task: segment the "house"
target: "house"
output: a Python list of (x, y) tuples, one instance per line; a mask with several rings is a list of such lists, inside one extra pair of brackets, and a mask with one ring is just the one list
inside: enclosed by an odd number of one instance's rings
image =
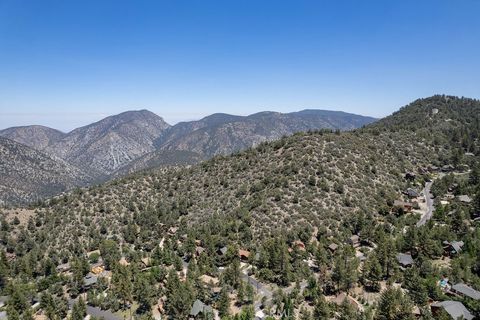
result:
[(403, 192), (406, 195), (410, 198), (416, 198), (420, 196), (420, 193), (417, 191), (411, 188), (409, 188)]
[(119, 264), (123, 266), (128, 266), (130, 263), (125, 259), (127, 258), (123, 257), (119, 260)]
[(195, 252), (197, 256), (200, 256), (205, 250), (205, 248), (201, 247), (196, 247)]
[(350, 245), (351, 245), (355, 248), (360, 246), (360, 237), (357, 235), (352, 235), (349, 239), (348, 241)]
[(6, 304), (8, 300), (8, 296), (0, 296), (0, 308), (4, 307)]
[(86, 289), (88, 289), (95, 285), (98, 281), (98, 277), (94, 274), (90, 272), (84, 277), (83, 282), (83, 287)]
[(215, 301), (216, 300), (220, 297), (220, 292), (221, 294), (222, 287), (214, 287), (210, 290), (212, 290), (212, 295), (213, 293), (212, 297)]
[(366, 260), (366, 257), (364, 253), (358, 250), (355, 253), (356, 258), (360, 260), (358, 261), (362, 261), (361, 262)]
[(411, 212), (413, 208), (413, 204), (409, 202), (407, 202), (400, 200), (395, 200), (393, 206), (396, 210), (401, 209), (405, 212)]
[(472, 198), (471, 198), (467, 195), (460, 195), (457, 197), (460, 202), (468, 204), (472, 202), (473, 201)]
[(410, 181), (414, 181), (416, 177), (416, 174), (412, 172), (407, 172), (405, 175), (405, 179)]
[(341, 293), (335, 297), (335, 298), (331, 301), (339, 306), (340, 306), (344, 303), (345, 299), (356, 311), (363, 311), (363, 306), (356, 300), (352, 297), (344, 293)]
[(177, 227), (170, 227), (168, 230), (168, 234), (172, 236), (174, 236), (177, 232), (179, 228)]
[(480, 300), (480, 292), (467, 285), (462, 283), (454, 284), (451, 288), (451, 292), (458, 295), (468, 297), (474, 300)]
[(145, 257), (140, 259), (141, 264), (146, 268), (150, 267), (152, 263), (152, 261), (150, 257)]
[(255, 317), (254, 320), (262, 320), (266, 318), (266, 315), (263, 310), (259, 310), (255, 313)]
[(410, 254), (398, 253), (396, 257), (398, 262), (401, 266), (405, 268), (413, 265), (414, 263), (414, 261), (411, 255)]
[(412, 310), (412, 313), (415, 318), (421, 318), (422, 314), (422, 313), (419, 307), (418, 306), (414, 306)]
[(448, 241), (444, 241), (443, 243), (445, 252), (450, 255), (459, 253), (464, 245), (464, 242), (462, 241), (454, 241), (450, 242)]
[(205, 305), (204, 303), (197, 299), (194, 303), (191, 309), (190, 314), (190, 319), (198, 319), (200, 314), (204, 315), (207, 314), (211, 314), (213, 313), (213, 309), (209, 306)]
[(334, 243), (331, 243), (328, 247), (329, 250), (333, 253), (338, 249), (338, 245)]
[(56, 267), (56, 271), (59, 273), (61, 273), (68, 272), (70, 269), (71, 268), (69, 263), (63, 263), (65, 264), (61, 264)]
[(98, 275), (104, 272), (105, 270), (104, 266), (100, 264), (101, 265), (96, 265), (92, 266), (91, 270), (91, 274), (92, 273), (96, 275)]
[(431, 305), (432, 314), (437, 315), (441, 309), (445, 310), (450, 316), (454, 320), (458, 319), (471, 320), (475, 318), (461, 302), (448, 300), (446, 301), (438, 302)]
[(217, 250), (217, 253), (220, 255), (224, 255), (226, 254), (228, 250), (227, 246), (225, 246)]
[(238, 254), (241, 260), (245, 260), (245, 261), (249, 259), (250, 255), (250, 252), (246, 250), (240, 249), (239, 248)]
[(444, 172), (451, 172), (455, 170), (453, 169), (455, 169), (453, 165), (444, 165), (443, 167), (442, 165), (441, 171)]

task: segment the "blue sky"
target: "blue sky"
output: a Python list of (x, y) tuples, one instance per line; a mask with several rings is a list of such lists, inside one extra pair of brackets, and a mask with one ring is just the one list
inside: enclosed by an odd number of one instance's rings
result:
[(479, 98), (480, 54), (480, 1), (476, 0), (320, 1), (284, 0), (265, 0), (211, 1), (207, 0), (107, 1), (0, 0), (0, 128), (17, 125), (43, 124), (66, 131), (109, 115), (132, 109), (150, 109), (171, 123), (194, 119), (216, 112), (248, 114), (264, 110), (287, 112), (308, 108), (340, 110), (379, 117), (386, 115), (417, 98), (442, 93)]

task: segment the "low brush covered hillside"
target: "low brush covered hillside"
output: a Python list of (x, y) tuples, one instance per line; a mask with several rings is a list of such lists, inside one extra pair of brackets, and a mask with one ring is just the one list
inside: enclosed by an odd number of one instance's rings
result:
[[(85, 292), (89, 306), (118, 312), (111, 319), (122, 319), (128, 310), (145, 319), (158, 312), (168, 319), (185, 319), (200, 303), (213, 307), (225, 319), (251, 319), (260, 311), (279, 319), (286, 313), (301, 319), (431, 319), (429, 300), (448, 302), (447, 292), (439, 287), (440, 278), (480, 288), (479, 232), (475, 225), (480, 207), (479, 120), (479, 101), (442, 96), (436, 97), (418, 100), (390, 117), (368, 127), (351, 132), (320, 131), (297, 134), (228, 156), (220, 156), (188, 168), (164, 168), (147, 171), (51, 199), (30, 210), (10, 210), (3, 213), (0, 222), (0, 283), (8, 283), (4, 292), (16, 298), (8, 302), (9, 311), (30, 310), (28, 303), (16, 303), (41, 293), (42, 307), (46, 313), (67, 315), (68, 304)], [(434, 208), (424, 196), (414, 196), (418, 209), (410, 213), (406, 203), (394, 210), (394, 200), (407, 198), (401, 192), (414, 188), (421, 191), (427, 179), (433, 179)], [(480, 304), (462, 297), (465, 319), (480, 315)], [(343, 302), (348, 295), (357, 309)], [(401, 315), (384, 316), (398, 309)], [(465, 247), (460, 253), (457, 244)]]
[[(121, 238), (127, 225), (132, 223), (138, 224), (139, 215), (147, 213), (155, 218), (142, 231), (152, 239), (158, 239), (167, 226), (188, 224), (193, 225), (215, 215), (224, 216), (246, 216), (255, 237), (264, 237), (277, 230), (303, 225), (314, 227), (325, 226), (334, 228), (346, 217), (357, 213), (374, 214), (387, 210), (404, 186), (404, 173), (432, 164), (447, 164), (454, 150), (450, 146), (451, 133), (437, 128), (454, 123), (457, 130), (469, 130), (472, 112), (476, 111), (479, 105), (478, 101), (437, 96), (417, 101), (393, 115), (370, 126), (353, 132), (333, 133), (323, 131), (299, 134), (269, 143), (264, 143), (255, 148), (226, 157), (218, 157), (190, 168), (164, 169), (123, 178), (100, 186), (75, 192), (60, 200), (50, 201), (48, 218), (59, 227), (44, 225), (44, 229), (59, 228), (53, 233), (59, 245), (75, 241), (81, 236), (87, 244), (89, 237), (98, 237), (102, 234), (114, 234)], [(432, 123), (429, 130), (430, 134), (422, 134), (422, 125)], [(434, 109), (438, 111), (431, 120)]]
[[(276, 231), (297, 226), (319, 227), (324, 226), (335, 229), (344, 218), (360, 213), (375, 214), (388, 211), (394, 200), (405, 186), (404, 176), (406, 171), (416, 171), (431, 164), (441, 165), (449, 163), (459, 149), (450, 141), (457, 135), (448, 130), (450, 124), (455, 124), (456, 131), (468, 131), (478, 124), (478, 117), (471, 116), (479, 107), (478, 101), (437, 96), (419, 100), (380, 122), (353, 132), (335, 133), (324, 131), (298, 134), (226, 157), (221, 156), (189, 168), (175, 168), (146, 172), (73, 193), (60, 199), (55, 199), (42, 211), (48, 212), (43, 229), (54, 235), (59, 246), (82, 239), (85, 244), (109, 234), (122, 238), (126, 228), (131, 224), (139, 225), (142, 214), (152, 219), (140, 229), (147, 241), (155, 241), (170, 225), (194, 225), (214, 216), (242, 218), (251, 228), (254, 238), (263, 238)], [(420, 124), (430, 124), (426, 126), (426, 135)]]
[(412, 141), (415, 137), (402, 134), (391, 133), (379, 135), (358, 132), (337, 134), (322, 132), (299, 134), (227, 157), (219, 157), (188, 169), (174, 169), (151, 172), (114, 181), (101, 186), (73, 193), (66, 197), (52, 201), (46, 210), (46, 223), (43, 227), (47, 234), (54, 234), (57, 247), (64, 247), (65, 243), (84, 245), (98, 243), (100, 238), (109, 234), (122, 238), (133, 224), (141, 227), (142, 241), (156, 243), (170, 225), (187, 225), (193, 226), (214, 216), (223, 217), (238, 217), (251, 228), (254, 238), (263, 238), (281, 229), (305, 226), (316, 227), (325, 226), (335, 229), (344, 218), (358, 213), (373, 214), (387, 210), (404, 185), (403, 177), (405, 172), (427, 164), (430, 150), (422, 141)]

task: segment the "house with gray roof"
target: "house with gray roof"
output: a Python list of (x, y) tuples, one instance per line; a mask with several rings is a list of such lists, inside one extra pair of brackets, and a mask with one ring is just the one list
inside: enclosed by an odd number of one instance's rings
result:
[(462, 241), (454, 241), (448, 242), (450, 241), (445, 241), (443, 242), (445, 251), (449, 254), (455, 254), (459, 253), (464, 245), (464, 242)]
[(7, 296), (0, 296), (0, 308), (4, 307), (5, 306), (7, 302), (9, 297)]
[(438, 314), (441, 309), (445, 310), (450, 316), (454, 320), (458, 319), (471, 320), (475, 318), (470, 312), (461, 302), (448, 300), (449, 301), (444, 301), (435, 303), (431, 305), (432, 312), (434, 315)]
[(71, 267), (69, 263), (63, 263), (65, 264), (61, 264), (56, 267), (56, 271), (60, 273), (64, 272), (68, 272), (69, 271)]
[(467, 195), (461, 195), (457, 197), (459, 198), (458, 199), (460, 202), (467, 203), (467, 204), (472, 202), (473, 201), (472, 198), (471, 198)]
[(405, 193), (403, 194), (407, 195), (410, 198), (416, 198), (420, 196), (420, 193), (414, 189), (412, 188), (407, 188), (407, 190), (403, 192)]
[(213, 313), (213, 309), (209, 306), (205, 305), (203, 302), (198, 299), (194, 302), (194, 303), (191, 309), (190, 314), (190, 319), (197, 319), (197, 316), (198, 318), (200, 314), (204, 315), (210, 313), (210, 314)]
[(398, 253), (396, 257), (399, 264), (403, 267), (408, 267), (414, 264), (414, 261), (411, 255), (410, 254)]
[(480, 300), (480, 292), (467, 285), (463, 283), (459, 283), (457, 284), (456, 284), (451, 287), (451, 291), (456, 294), (468, 297), (474, 300)]
[(96, 284), (98, 281), (98, 277), (94, 274), (90, 272), (84, 277), (83, 282), (83, 284), (84, 288), (88, 289), (89, 288)]

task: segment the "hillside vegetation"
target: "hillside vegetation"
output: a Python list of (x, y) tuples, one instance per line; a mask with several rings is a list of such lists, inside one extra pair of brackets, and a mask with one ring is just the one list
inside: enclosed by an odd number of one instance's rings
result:
[[(134, 222), (141, 214), (146, 214), (157, 222), (142, 227), (139, 233), (145, 233), (145, 241), (155, 241), (171, 225), (194, 225), (211, 217), (238, 217), (247, 222), (255, 238), (263, 238), (283, 228), (308, 227), (326, 227), (335, 229), (344, 218), (360, 213), (368, 215), (386, 212), (405, 186), (404, 173), (433, 165), (447, 165), (458, 150), (452, 132), (472, 130), (471, 125), (479, 125), (470, 116), (477, 110), (479, 103), (473, 100), (466, 100), (467, 104), (461, 104), (461, 99), (449, 98), (453, 103), (443, 103), (446, 98), (439, 96), (418, 101), (374, 125), (352, 132), (336, 133), (321, 131), (298, 134), (226, 157), (220, 156), (193, 167), (165, 169), (132, 176), (71, 194), (51, 203), (48, 215), (71, 223), (60, 223), (61, 230), (53, 232), (59, 244), (63, 244), (79, 240), (73, 231), (79, 227), (70, 221), (85, 223), (84, 219), (90, 220), (89, 228), (98, 232), (90, 232), (82, 237), (99, 236), (102, 226), (107, 227), (109, 233), (121, 238), (126, 224)], [(410, 128), (411, 118), (415, 118), (418, 124), (428, 124), (424, 129), (414, 130)], [(433, 120), (430, 111), (438, 107), (437, 119)], [(92, 243), (92, 239), (84, 239), (85, 243)], [(163, 228), (158, 223), (166, 224)]]
[[(170, 126), (162, 118), (147, 110), (123, 112), (67, 133), (41, 126), (12, 127), (0, 131), (0, 135), (43, 152), (54, 161), (66, 163), (81, 170), (83, 175), (93, 177), (89, 182), (103, 182), (137, 171), (163, 166), (175, 166), (193, 164), (220, 154), (224, 155), (249, 148), (265, 141), (270, 141), (298, 132), (314, 129), (329, 129), (350, 130), (372, 122), (377, 119), (341, 112), (317, 110), (307, 110), (285, 114), (274, 112), (263, 112), (249, 116), (236, 116), (225, 114), (214, 114), (197, 121), (183, 122)], [(40, 187), (30, 186), (23, 186), (25, 190), (33, 190), (21, 197), (10, 195), (0, 198), (4, 203), (13, 204), (29, 203), (31, 199), (39, 199), (58, 194), (69, 189), (63, 188), (50, 188), (41, 193), (35, 192)], [(84, 180), (73, 181), (73, 186), (84, 186)], [(19, 176), (15, 178), (17, 185), (21, 185), (24, 180)], [(16, 167), (15, 162), (9, 166)]]
[[(461, 305), (462, 316), (467, 320), (480, 316), (480, 303), (474, 298), (451, 291), (452, 285), (461, 284), (480, 291), (480, 160), (479, 155), (480, 101), (443, 95), (418, 100), (379, 122), (351, 132), (324, 130), (300, 133), (227, 156), (220, 156), (190, 167), (160, 168), (135, 174), (100, 185), (81, 189), (45, 201), (27, 211), (19, 209), (4, 213), (0, 222), (0, 281), (2, 293), (15, 297), (7, 303), (7, 312), (28, 315), (29, 303), (37, 293), (42, 297), (41, 312), (53, 319), (66, 317), (69, 303), (74, 304), (72, 311), (80, 319), (86, 315), (84, 296), (90, 306), (115, 312), (118, 319), (133, 313), (140, 319), (148, 319), (155, 314), (170, 319), (187, 319), (200, 304), (202, 312), (196, 317), (212, 318), (215, 313), (225, 320), (251, 319), (259, 312), (270, 315), (267, 319), (404, 320), (423, 319), (449, 319), (448, 311), (441, 303)], [(427, 186), (432, 182), (435, 199), (431, 200)], [(92, 274), (98, 271), (98, 281), (91, 285)], [(406, 191), (415, 189), (418, 194), (412, 196)]]
[(93, 180), (91, 177), (85, 174), (78, 168), (64, 161), (11, 140), (0, 137), (0, 205), (11, 203), (33, 202), (53, 194), (58, 194), (65, 190), (81, 185), (85, 185)]

